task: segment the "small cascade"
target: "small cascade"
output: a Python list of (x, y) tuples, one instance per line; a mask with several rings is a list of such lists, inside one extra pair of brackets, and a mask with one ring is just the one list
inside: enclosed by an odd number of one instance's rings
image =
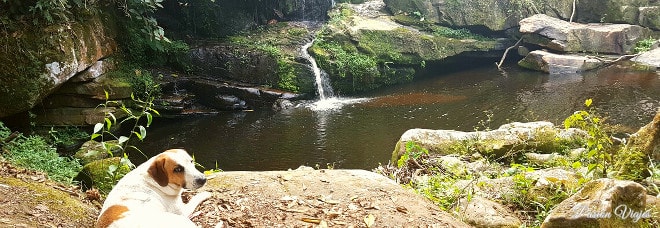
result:
[(350, 99), (335, 97), (328, 75), (321, 69), (318, 66), (315, 59), (309, 54), (308, 50), (313, 44), (314, 40), (313, 40), (303, 46), (301, 53), (303, 58), (307, 59), (310, 63), (314, 74), (317, 87), (317, 91), (319, 95), (319, 100), (307, 106), (309, 108), (315, 111), (322, 111), (335, 110), (339, 109), (343, 106), (349, 104), (356, 103), (369, 100), (365, 98), (358, 98)]
[(308, 51), (309, 47), (313, 44), (314, 40), (313, 40), (306, 44), (302, 48), (302, 57), (306, 59), (311, 63), (311, 67), (315, 76), (315, 80), (317, 87), (317, 91), (319, 95), (320, 100), (324, 100), (334, 97), (333, 91), (329, 81), (328, 75), (319, 68), (317, 64), (315, 59), (310, 55)]

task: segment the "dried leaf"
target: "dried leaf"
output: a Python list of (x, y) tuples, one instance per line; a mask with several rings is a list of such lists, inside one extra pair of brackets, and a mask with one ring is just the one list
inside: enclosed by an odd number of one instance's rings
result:
[(312, 218), (302, 218), (301, 220), (304, 222), (318, 224), (320, 224), (321, 220), (320, 219)]
[(368, 215), (364, 218), (364, 220), (365, 224), (368, 228), (373, 226), (375, 222), (375, 216), (371, 214), (370, 214)]
[(407, 214), (408, 212), (407, 208), (406, 208), (402, 206), (397, 206), (396, 209), (398, 212), (403, 212), (401, 213)]

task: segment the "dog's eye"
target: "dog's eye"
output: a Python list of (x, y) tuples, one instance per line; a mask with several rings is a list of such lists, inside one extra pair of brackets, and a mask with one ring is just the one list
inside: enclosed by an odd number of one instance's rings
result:
[(183, 172), (184, 170), (185, 169), (181, 166), (177, 166), (174, 170), (174, 172)]

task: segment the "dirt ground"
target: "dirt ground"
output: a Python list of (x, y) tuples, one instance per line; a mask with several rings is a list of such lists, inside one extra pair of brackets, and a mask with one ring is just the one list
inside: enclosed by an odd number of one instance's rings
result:
[[(453, 218), (422, 197), (378, 174), (363, 170), (316, 170), (308, 167), (289, 171), (245, 172), (222, 172), (211, 175), (207, 185), (197, 191), (210, 191), (214, 196), (201, 204), (191, 219), (201, 227), (470, 227)], [(5, 162), (0, 162), (0, 227), (93, 227), (101, 205), (98, 195), (92, 192), (85, 193), (75, 186), (64, 186), (48, 180), (44, 174), (17, 168)], [(183, 197), (188, 197), (196, 192), (188, 192)]]

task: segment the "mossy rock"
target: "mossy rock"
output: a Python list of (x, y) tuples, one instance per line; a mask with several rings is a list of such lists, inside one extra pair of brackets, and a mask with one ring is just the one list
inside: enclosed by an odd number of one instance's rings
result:
[[(130, 171), (129, 166), (121, 163), (124, 158), (115, 157), (95, 161), (85, 165), (83, 169), (75, 179), (81, 182), (81, 184), (84, 188), (88, 189), (93, 187), (99, 190), (100, 192), (105, 194), (109, 193), (118, 180)], [(115, 170), (114, 179), (111, 171), (111, 170)]]
[(10, 204), (3, 206), (3, 220), (0, 224), (6, 225), (11, 224), (19, 226), (32, 227), (38, 227), (45, 224), (38, 220), (45, 219), (50, 219), (49, 226), (72, 227), (71, 224), (75, 224), (80, 227), (92, 227), (95, 222), (98, 210), (90, 205), (84, 203), (80, 200), (71, 196), (66, 192), (57, 190), (50, 186), (44, 183), (29, 182), (11, 177), (0, 176), (0, 192), (3, 196), (3, 204)]
[[(94, 161), (100, 160), (108, 157), (108, 152), (103, 146), (101, 142), (93, 141), (95, 140), (91, 140), (84, 143), (76, 153), (74, 156), (76, 158), (84, 165), (90, 163)], [(114, 148), (110, 151), (114, 154), (119, 152), (118, 143), (117, 139), (110, 141), (105, 142), (107, 148)]]

